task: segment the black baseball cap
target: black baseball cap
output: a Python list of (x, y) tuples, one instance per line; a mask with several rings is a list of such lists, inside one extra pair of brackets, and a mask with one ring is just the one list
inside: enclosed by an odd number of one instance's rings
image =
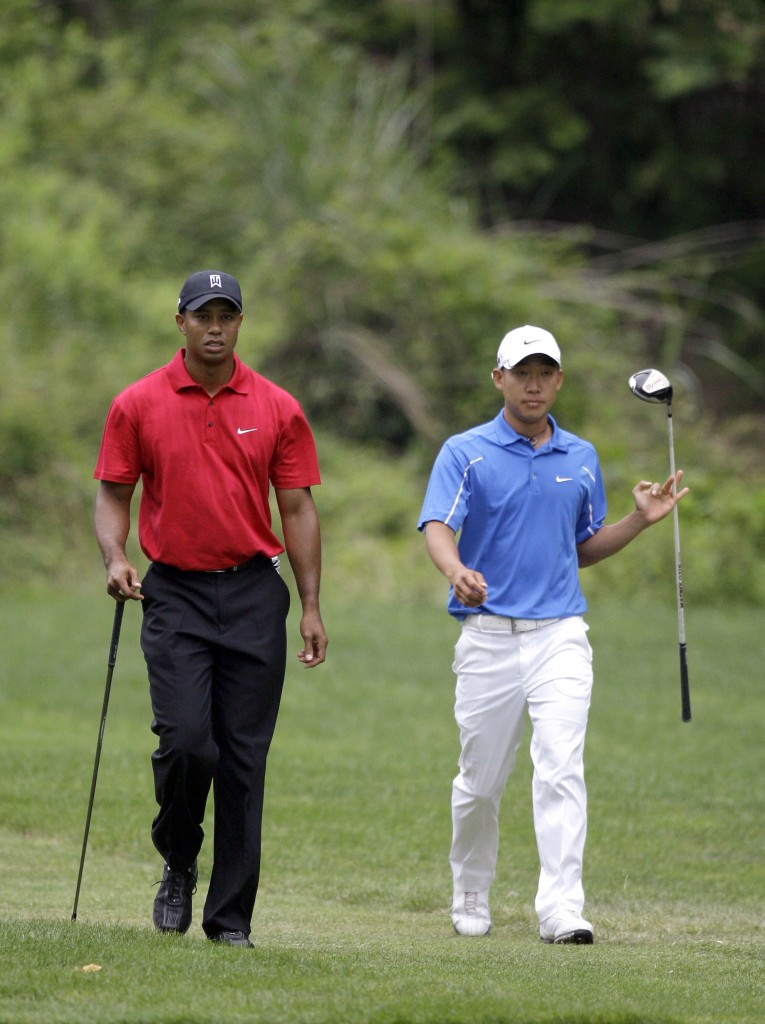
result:
[(205, 302), (218, 298), (222, 298), (232, 302), (241, 313), (242, 309), (242, 297), (239, 283), (234, 277), (220, 271), (209, 270), (192, 273), (183, 284), (178, 301), (178, 312), (188, 309), (192, 311), (199, 309)]

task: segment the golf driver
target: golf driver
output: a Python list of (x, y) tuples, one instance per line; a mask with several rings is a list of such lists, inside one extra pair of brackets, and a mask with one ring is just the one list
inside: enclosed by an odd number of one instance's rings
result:
[[(633, 394), (642, 400), (651, 403), (666, 404), (669, 440), (670, 474), (675, 477), (675, 462), (673, 428), (671, 405), (673, 391), (670, 383), (666, 376), (658, 370), (649, 368), (637, 372), (630, 377), (628, 383)], [(678, 616), (682, 722), (691, 721), (691, 714), (684, 614), (684, 606), (680, 550), (678, 508), (676, 504), (673, 509), (674, 542)], [(673, 493), (676, 493), (676, 484), (673, 480)]]
[(116, 602), (108, 661), (108, 668), (97, 744), (87, 811), (84, 836), (71, 921), (76, 920), (78, 904), (93, 806), (98, 771), (103, 740), (113, 672), (116, 661), (117, 651), (124, 608), (124, 602)]

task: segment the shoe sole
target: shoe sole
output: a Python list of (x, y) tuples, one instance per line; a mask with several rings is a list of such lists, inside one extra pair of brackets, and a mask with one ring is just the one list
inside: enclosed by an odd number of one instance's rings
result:
[(462, 938), (476, 938), (485, 937), (489, 935), (491, 931), (491, 926), (486, 931), (478, 933), (465, 933), (458, 930), (456, 926), (452, 926), (454, 927), (455, 934)]
[(208, 936), (208, 940), (218, 945), (224, 945), (233, 947), (248, 948), (255, 948), (253, 943), (248, 939), (231, 940), (218, 936)]
[(589, 945), (594, 943), (593, 933), (586, 929), (579, 929), (566, 934), (558, 938), (547, 938), (540, 936), (541, 943), (549, 944), (566, 944)]

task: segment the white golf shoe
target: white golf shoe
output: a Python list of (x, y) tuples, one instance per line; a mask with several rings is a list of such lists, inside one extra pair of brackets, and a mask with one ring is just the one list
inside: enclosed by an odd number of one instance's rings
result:
[(562, 911), (540, 922), (540, 938), (542, 942), (560, 944), (593, 944), (593, 926), (574, 911)]
[(485, 936), (490, 932), (491, 922), (488, 898), (489, 894), (487, 890), (478, 892), (455, 892), (450, 913), (452, 923), (457, 934), (464, 936)]

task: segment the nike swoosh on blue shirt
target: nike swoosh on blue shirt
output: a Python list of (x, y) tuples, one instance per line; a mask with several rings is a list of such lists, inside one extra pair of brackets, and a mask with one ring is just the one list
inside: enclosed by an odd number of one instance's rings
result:
[(248, 428), (244, 429), (240, 427), (236, 432), (240, 435), (255, 431), (258, 429), (257, 427), (253, 428)]
[(563, 482), (569, 482), (573, 480), (573, 478), (567, 477), (562, 477), (558, 475), (556, 475), (556, 482), (560, 483)]

